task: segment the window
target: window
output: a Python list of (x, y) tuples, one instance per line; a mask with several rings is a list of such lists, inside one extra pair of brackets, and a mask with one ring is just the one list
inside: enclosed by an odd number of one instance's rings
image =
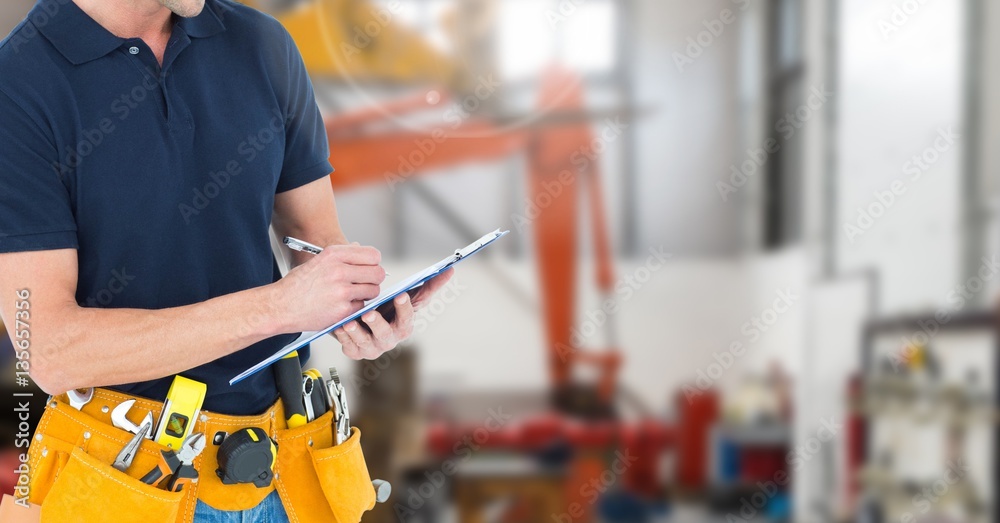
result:
[(563, 65), (583, 74), (610, 74), (615, 66), (617, 13), (616, 4), (610, 0), (591, 0), (583, 3), (572, 0), (511, 0), (499, 4), (498, 60), (501, 74), (509, 80), (519, 80), (538, 76), (546, 67), (555, 64)]

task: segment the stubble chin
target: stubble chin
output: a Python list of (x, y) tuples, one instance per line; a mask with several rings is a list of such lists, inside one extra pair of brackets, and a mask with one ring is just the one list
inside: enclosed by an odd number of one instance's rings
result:
[(178, 16), (186, 18), (190, 18), (198, 16), (203, 10), (205, 6), (205, 0), (161, 0), (161, 4)]

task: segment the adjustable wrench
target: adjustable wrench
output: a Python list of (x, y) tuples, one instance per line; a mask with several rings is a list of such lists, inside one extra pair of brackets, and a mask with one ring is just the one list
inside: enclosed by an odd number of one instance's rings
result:
[[(148, 412), (141, 424), (137, 425), (131, 422), (126, 416), (136, 402), (135, 398), (124, 401), (114, 408), (111, 414), (112, 422), (115, 427), (125, 430), (134, 434), (138, 434), (141, 427), (146, 425), (147, 421), (151, 427), (153, 424), (153, 419), (152, 412)], [(145, 433), (146, 439), (152, 439), (155, 430), (151, 430)]]
[(94, 388), (87, 388), (85, 389), (76, 389), (68, 391), (67, 394), (71, 406), (77, 410), (81, 410), (83, 406), (90, 402), (94, 395)]

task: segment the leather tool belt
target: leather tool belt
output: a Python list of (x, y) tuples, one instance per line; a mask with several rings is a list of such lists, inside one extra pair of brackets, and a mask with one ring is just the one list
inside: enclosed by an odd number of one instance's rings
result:
[[(78, 411), (70, 405), (65, 395), (53, 397), (48, 404), (29, 449), (30, 502), (41, 505), (42, 522), (105, 521), (146, 523), (157, 522), (189, 523), (193, 520), (197, 499), (218, 510), (235, 511), (252, 509), (276, 488), (291, 522), (308, 523), (317, 522), (358, 523), (363, 513), (374, 508), (376, 496), (360, 445), (360, 431), (353, 429), (351, 439), (336, 446), (332, 411), (303, 426), (288, 430), (280, 401), (263, 414), (255, 416), (228, 416), (202, 411), (192, 431), (205, 433), (207, 447), (193, 462), (200, 478), (179, 492), (170, 492), (144, 483), (138, 479), (157, 466), (163, 446), (151, 440), (144, 440), (131, 466), (124, 474), (111, 466), (117, 455), (135, 435), (112, 426), (111, 413), (118, 404), (130, 398), (137, 399), (129, 414), (130, 420), (138, 424), (148, 410), (158, 419), (163, 403), (104, 389), (96, 389), (92, 400)], [(274, 479), (269, 487), (259, 488), (251, 484), (224, 485), (217, 474), (217, 433), (229, 434), (247, 427), (259, 427), (272, 436), (278, 447)]]

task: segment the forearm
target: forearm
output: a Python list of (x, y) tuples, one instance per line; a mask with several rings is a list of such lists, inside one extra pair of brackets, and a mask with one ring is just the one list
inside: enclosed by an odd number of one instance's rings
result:
[(37, 311), (32, 317), (32, 329), (38, 333), (32, 344), (32, 375), (42, 388), (53, 394), (76, 388), (117, 385), (154, 379), (179, 373), (223, 357), (262, 340), (294, 329), (282, 311), (276, 286), (271, 285), (224, 296), (194, 305), (160, 310), (82, 308), (73, 303), (62, 308)]
[[(275, 232), (279, 239), (290, 236), (325, 248), (334, 245), (346, 245), (348, 241), (340, 225), (333, 191), (328, 178), (323, 178), (299, 188), (277, 195), (272, 223)], [(292, 250), (291, 267), (296, 267), (306, 262), (313, 255)]]

